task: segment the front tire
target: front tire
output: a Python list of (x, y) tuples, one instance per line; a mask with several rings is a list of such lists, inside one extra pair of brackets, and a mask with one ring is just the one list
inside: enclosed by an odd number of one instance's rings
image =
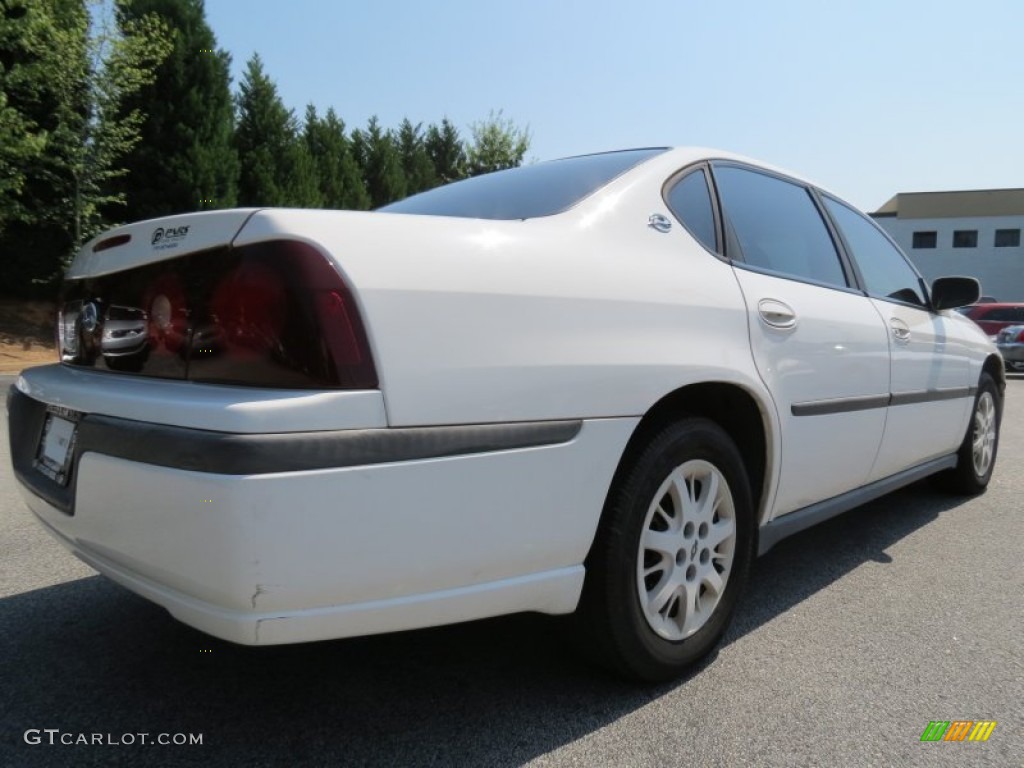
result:
[(978, 495), (985, 491), (993, 473), (997, 452), (1002, 410), (1002, 399), (996, 383), (988, 373), (982, 372), (971, 416), (965, 437), (958, 451), (957, 467), (937, 475), (937, 482), (942, 489), (959, 495)]
[(602, 662), (626, 676), (647, 681), (670, 680), (715, 648), (727, 627), (748, 574), (754, 554), (754, 510), (746, 470), (737, 447), (721, 427), (705, 418), (687, 418), (664, 427), (619, 475), (610, 492), (587, 566), (588, 573), (580, 609), (586, 641)]

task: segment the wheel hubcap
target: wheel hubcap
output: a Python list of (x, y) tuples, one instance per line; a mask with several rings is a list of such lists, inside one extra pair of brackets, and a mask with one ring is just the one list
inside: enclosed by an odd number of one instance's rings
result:
[(648, 624), (660, 636), (672, 642), (685, 639), (701, 628), (711, 616), (724, 593), (732, 565), (736, 539), (735, 509), (732, 495), (725, 477), (713, 464), (702, 460), (691, 460), (676, 468), (665, 480), (655, 495), (646, 515), (640, 539), (637, 568), (637, 586), (641, 606)]
[(996, 412), (995, 403), (991, 393), (986, 391), (979, 397), (974, 416), (974, 423), (972, 453), (974, 470), (977, 476), (982, 477), (988, 472), (992, 462), (996, 437)]

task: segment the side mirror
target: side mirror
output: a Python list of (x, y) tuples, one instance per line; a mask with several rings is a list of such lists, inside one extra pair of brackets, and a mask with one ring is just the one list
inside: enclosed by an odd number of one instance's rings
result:
[(956, 308), (973, 304), (977, 302), (982, 294), (980, 284), (977, 279), (970, 277), (955, 276), (938, 278), (932, 283), (931, 298), (933, 307), (937, 310)]

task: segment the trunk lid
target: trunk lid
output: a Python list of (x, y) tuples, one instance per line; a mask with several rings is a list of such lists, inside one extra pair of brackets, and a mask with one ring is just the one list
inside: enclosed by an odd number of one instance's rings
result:
[(251, 208), (183, 214), (129, 224), (106, 231), (89, 242), (79, 251), (65, 275), (67, 280), (105, 275), (174, 258), (191, 253), (230, 244), (245, 223), (259, 209)]

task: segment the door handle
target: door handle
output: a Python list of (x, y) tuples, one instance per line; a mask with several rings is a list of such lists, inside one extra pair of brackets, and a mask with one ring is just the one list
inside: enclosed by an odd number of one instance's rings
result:
[(911, 337), (911, 333), (908, 325), (903, 320), (894, 317), (890, 319), (890, 326), (893, 338), (900, 343), (908, 343)]
[(774, 299), (766, 298), (760, 300), (758, 304), (758, 313), (761, 319), (765, 324), (775, 328), (781, 328), (783, 329), (795, 327), (797, 321), (797, 317), (795, 311), (785, 303)]

